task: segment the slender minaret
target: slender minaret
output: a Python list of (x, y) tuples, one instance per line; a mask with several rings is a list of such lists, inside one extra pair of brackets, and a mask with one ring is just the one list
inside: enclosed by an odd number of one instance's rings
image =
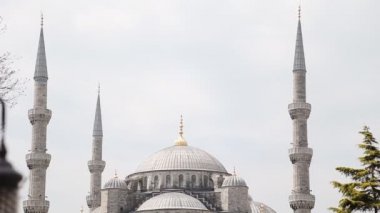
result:
[(93, 131), (92, 154), (92, 160), (88, 161), (88, 167), (91, 174), (90, 194), (87, 197), (87, 203), (88, 207), (92, 210), (101, 205), (101, 176), (103, 171), (105, 167), (105, 161), (102, 160), (102, 141), (103, 137), (102, 124), (101, 114), (100, 99), (100, 89), (98, 89), (98, 93), (94, 124)]
[(41, 26), (38, 50), (34, 78), (34, 107), (28, 111), (28, 116), (32, 126), (32, 143), (30, 153), (26, 155), (26, 159), (27, 165), (30, 171), (29, 178), (29, 190), (28, 199), (23, 202), (24, 213), (47, 213), (49, 208), (49, 201), (46, 200), (45, 192), (46, 180), (46, 170), (49, 165), (51, 159), (51, 155), (46, 153), (46, 138), (47, 126), (50, 120), (52, 113), (47, 107), (47, 83), (48, 77), (46, 59), (43, 30), (43, 18), (41, 15)]
[(297, 36), (293, 72), (293, 103), (289, 104), (288, 108), (290, 116), (293, 121), (293, 148), (289, 149), (289, 156), (293, 166), (293, 189), (289, 199), (290, 206), (294, 211), (296, 213), (310, 213), (314, 206), (315, 198), (310, 192), (309, 168), (313, 153), (312, 149), (308, 148), (307, 131), (307, 120), (309, 117), (311, 109), (311, 105), (306, 102), (306, 70), (301, 27), (300, 13), (300, 9), (299, 7)]

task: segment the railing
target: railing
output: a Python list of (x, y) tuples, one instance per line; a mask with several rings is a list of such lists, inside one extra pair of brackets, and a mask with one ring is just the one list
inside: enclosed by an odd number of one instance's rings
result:
[[(23, 208), (31, 212), (47, 212), (49, 208), (49, 201), (45, 200), (27, 200), (23, 201)], [(30, 211), (31, 210), (33, 211)]]
[(50, 161), (51, 159), (51, 155), (46, 153), (30, 153), (26, 155), (26, 160), (43, 160)]
[(46, 153), (30, 153), (26, 155), (26, 158), (27, 166), (31, 169), (35, 167), (40, 167), (47, 168), (49, 165), (51, 159), (51, 155)]
[(288, 110), (301, 109), (306, 109), (311, 110), (311, 104), (307, 103), (299, 102), (295, 102), (297, 103), (292, 103), (288, 105)]
[(296, 147), (294, 148), (290, 148), (288, 151), (289, 155), (296, 154), (306, 154), (313, 155), (313, 150), (311, 148), (303, 147)]

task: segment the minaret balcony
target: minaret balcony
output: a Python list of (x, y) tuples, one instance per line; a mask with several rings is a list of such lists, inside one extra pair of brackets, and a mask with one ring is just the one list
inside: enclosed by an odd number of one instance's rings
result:
[(44, 168), (46, 169), (48, 167), (51, 160), (51, 155), (46, 153), (30, 153), (26, 155), (26, 159), (27, 165), (29, 169), (38, 168)]
[(290, 206), (293, 210), (300, 209), (312, 209), (314, 208), (315, 200), (315, 196), (310, 194), (293, 194), (289, 196), (289, 200)]
[(50, 121), (52, 114), (51, 110), (47, 109), (35, 108), (37, 109), (30, 109), (28, 112), (28, 116), (30, 121), (32, 125), (37, 121), (43, 121), (48, 123)]
[(296, 102), (288, 105), (288, 110), (290, 115), (292, 119), (302, 118), (305, 119), (309, 118), (309, 117), (311, 110), (311, 104), (303, 102)]
[(310, 164), (312, 158), (313, 152), (314, 151), (310, 148), (306, 147), (293, 147), (295, 148), (291, 148), (288, 150), (289, 156), (290, 159), (293, 164), (297, 162), (303, 161), (306, 162)]
[(100, 206), (100, 202), (99, 204), (100, 198), (99, 199), (98, 195), (95, 195), (96, 194), (92, 195), (87, 195), (86, 198), (87, 204), (89, 208), (93, 208), (99, 206)]
[(105, 161), (99, 160), (92, 160), (88, 161), (88, 166), (90, 173), (97, 172), (102, 172), (104, 170), (105, 166)]
[(23, 201), (23, 208), (25, 213), (47, 213), (49, 209), (49, 201), (45, 200), (27, 200)]

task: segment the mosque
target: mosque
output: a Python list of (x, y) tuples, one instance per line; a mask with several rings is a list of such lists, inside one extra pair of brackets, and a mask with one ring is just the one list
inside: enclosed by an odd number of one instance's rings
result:
[[(90, 187), (90, 192), (86, 200), (91, 213), (189, 213), (196, 212), (203, 213), (210, 212), (253, 213), (276, 213), (273, 209), (263, 203), (254, 201), (248, 193), (248, 186), (242, 177), (238, 176), (234, 171), (227, 171), (220, 161), (205, 151), (190, 145), (184, 137), (182, 116), (181, 118), (178, 139), (170, 146), (162, 149), (141, 162), (134, 173), (120, 177), (116, 175), (102, 186), (102, 173), (107, 163), (102, 158), (102, 142), (103, 137), (100, 94), (98, 94), (93, 128), (92, 159), (88, 161), (88, 166), (91, 177), (89, 181)], [(310, 213), (314, 206), (315, 198), (310, 192), (309, 173), (309, 168), (313, 152), (308, 146), (307, 137), (307, 122), (312, 106), (306, 102), (306, 70), (300, 17), (299, 16), (293, 72), (293, 103), (289, 104), (288, 108), (293, 124), (293, 147), (288, 150), (291, 163), (293, 164), (293, 188), (289, 197), (290, 208), (296, 213)], [(45, 190), (46, 182), (46, 171), (50, 163), (51, 155), (47, 153), (46, 132), (52, 113), (47, 107), (47, 85), (48, 77), (43, 29), (43, 22), (41, 27), (34, 78), (34, 107), (28, 111), (28, 116), (33, 128), (31, 150), (26, 156), (27, 165), (30, 171), (28, 199), (23, 202), (24, 213), (48, 213), (50, 203), (46, 198)]]

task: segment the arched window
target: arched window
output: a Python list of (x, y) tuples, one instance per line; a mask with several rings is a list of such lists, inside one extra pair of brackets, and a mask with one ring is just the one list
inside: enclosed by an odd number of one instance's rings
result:
[(159, 183), (158, 176), (155, 176), (154, 179), (154, 189), (158, 189), (159, 186), (158, 185)]
[(208, 176), (206, 175), (204, 175), (203, 179), (203, 183), (205, 188), (208, 188)]
[(193, 189), (196, 185), (196, 177), (197, 176), (193, 175), (191, 177), (191, 186)]
[(184, 179), (182, 174), (180, 175), (179, 176), (179, 186), (180, 188), (184, 188), (185, 187), (184, 184)]
[(168, 175), (166, 177), (166, 188), (169, 188), (171, 184), (171, 177), (172, 176)]
[(142, 190), (147, 190), (148, 186), (147, 188), (147, 178), (146, 175), (143, 179)]

